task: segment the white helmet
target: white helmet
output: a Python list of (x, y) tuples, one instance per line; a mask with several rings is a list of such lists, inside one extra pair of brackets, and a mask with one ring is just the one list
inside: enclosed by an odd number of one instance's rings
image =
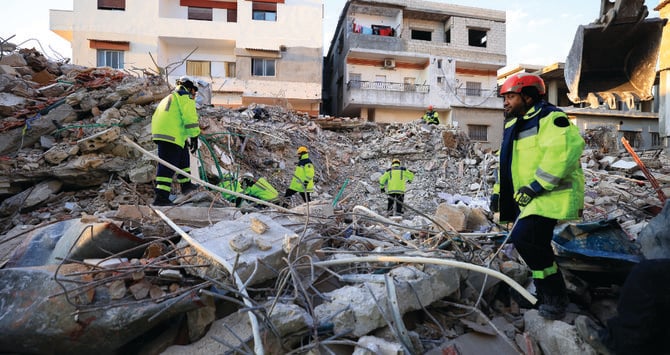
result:
[(242, 179), (244, 179), (253, 180), (254, 178), (253, 174), (248, 172), (242, 175)]

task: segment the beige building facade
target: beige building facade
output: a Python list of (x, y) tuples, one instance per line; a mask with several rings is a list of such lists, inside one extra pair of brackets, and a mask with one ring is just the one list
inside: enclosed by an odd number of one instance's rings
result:
[(441, 124), (457, 126), (467, 132), (471, 139), (495, 146), (499, 145), (502, 134), (502, 101), (497, 95), (497, 71), (506, 65), (506, 13), (501, 11), (454, 5), (431, 1), (387, 0), (350, 0), (345, 5), (324, 63), (324, 94), (323, 112), (329, 115), (359, 117), (378, 122), (405, 122), (419, 119), (430, 105), (439, 112)]
[(322, 54), (323, 0), (96, 0), (73, 0), (73, 10), (50, 10), (50, 29), (72, 43), (73, 63), (90, 67), (108, 66), (140, 74), (146, 70), (167, 75), (172, 84), (181, 75), (188, 75), (208, 83), (212, 91), (211, 104), (233, 107), (245, 106), (253, 103), (279, 105), (298, 111), (318, 114), (321, 102), (322, 82)]

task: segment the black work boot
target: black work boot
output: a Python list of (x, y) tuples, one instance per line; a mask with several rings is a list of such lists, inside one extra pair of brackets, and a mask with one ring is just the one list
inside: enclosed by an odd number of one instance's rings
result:
[(551, 320), (559, 320), (565, 317), (566, 309), (569, 304), (569, 300), (564, 280), (560, 271), (544, 279), (536, 279), (534, 280), (538, 293), (539, 298), (541, 302), (538, 308), (538, 312), (543, 318)]
[(183, 195), (187, 195), (191, 193), (192, 192), (197, 191), (198, 187), (198, 186), (190, 182), (186, 183), (181, 185), (181, 192)]
[(170, 206), (174, 205), (172, 201), (169, 199), (169, 195), (166, 196), (165, 194), (157, 193), (153, 202), (152, 205), (157, 206)]
[(541, 316), (546, 319), (553, 320), (560, 320), (564, 318), (566, 314), (566, 309), (569, 303), (568, 295), (554, 296), (552, 295), (548, 296), (546, 295), (542, 297), (542, 304), (539, 305), (538, 311)]

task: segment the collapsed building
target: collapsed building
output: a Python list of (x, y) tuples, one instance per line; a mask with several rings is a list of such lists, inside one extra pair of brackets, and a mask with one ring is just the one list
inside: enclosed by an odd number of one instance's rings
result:
[[(564, 321), (545, 322), (531, 306), (534, 301), (527, 267), (505, 240), (508, 225), (500, 225), (487, 206), (497, 164), (495, 153), (470, 140), (455, 127), (422, 125), (419, 121), (400, 124), (380, 124), (354, 118), (314, 117), (280, 106), (253, 106), (236, 109), (208, 106), (199, 107), (203, 144), (196, 157), (200, 192), (176, 198), (176, 207), (151, 207), (156, 162), (149, 128), (154, 107), (172, 88), (159, 76), (135, 76), (106, 68), (89, 68), (51, 62), (34, 50), (21, 49), (0, 59), (0, 153), (2, 276), (0, 351), (18, 353), (264, 353), (480, 353), (595, 353), (577, 334), (572, 321), (581, 313), (603, 320), (612, 314), (617, 285), (642, 254), (669, 255), (665, 231), (664, 185), (669, 181), (667, 161), (660, 151), (638, 152), (641, 166), (625, 151), (585, 150), (582, 161), (587, 179), (584, 218), (579, 224), (563, 224), (554, 245), (570, 289), (572, 304)], [(316, 190), (309, 204), (295, 198), (285, 207), (256, 208), (250, 204), (237, 208), (225, 199), (220, 183), (229, 175), (236, 177), (248, 172), (267, 178), (281, 192), (289, 183), (296, 146), (308, 145), (316, 170)], [(405, 196), (406, 212), (401, 218), (385, 216), (386, 197), (379, 193), (378, 178), (395, 157), (417, 175)], [(595, 250), (568, 243), (590, 237), (607, 239), (612, 243)], [(606, 133), (591, 140), (606, 139)]]

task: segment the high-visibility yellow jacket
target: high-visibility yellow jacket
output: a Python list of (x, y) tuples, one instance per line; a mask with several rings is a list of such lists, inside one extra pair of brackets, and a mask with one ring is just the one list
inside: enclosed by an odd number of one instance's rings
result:
[(248, 187), (244, 190), (244, 194), (253, 197), (266, 201), (273, 201), (277, 199), (279, 195), (278, 191), (263, 177), (258, 178), (254, 184)]
[(439, 124), (439, 116), (438, 112), (434, 111), (428, 111), (423, 115), (422, 119), (424, 123), (433, 124)]
[(406, 190), (406, 182), (412, 182), (414, 178), (414, 173), (404, 167), (401, 167), (399, 163), (394, 163), (391, 168), (387, 169), (383, 175), (379, 178), (380, 189), (385, 189), (387, 194), (404, 194)]
[[(541, 101), (527, 112), (522, 118), (513, 118), (506, 122), (500, 154), (499, 180), (493, 190), (500, 192), (500, 221), (512, 221), (518, 216), (522, 218), (531, 214), (561, 220), (580, 219), (584, 202), (584, 176), (580, 160), (585, 143), (576, 126), (569, 121), (565, 113), (551, 104)], [(512, 195), (523, 186), (529, 185), (535, 181), (545, 189), (526, 206), (519, 209)]]
[[(243, 189), (238, 181), (230, 175), (226, 175), (220, 183), (219, 186), (225, 189), (236, 192), (243, 193)], [(236, 196), (226, 193), (222, 192), (222, 197), (230, 202), (234, 202), (237, 198)]]
[(308, 192), (310, 193), (314, 191), (314, 167), (309, 157), (308, 153), (304, 153), (299, 156), (299, 161), (296, 167), (290, 184), (289, 189), (299, 192)]
[(191, 137), (196, 137), (200, 134), (200, 130), (198, 122), (198, 117), (195, 100), (191, 98), (188, 91), (182, 86), (178, 86), (172, 93), (161, 100), (152, 117), (151, 131), (153, 141), (159, 140), (170, 142), (183, 148), (186, 140)]

